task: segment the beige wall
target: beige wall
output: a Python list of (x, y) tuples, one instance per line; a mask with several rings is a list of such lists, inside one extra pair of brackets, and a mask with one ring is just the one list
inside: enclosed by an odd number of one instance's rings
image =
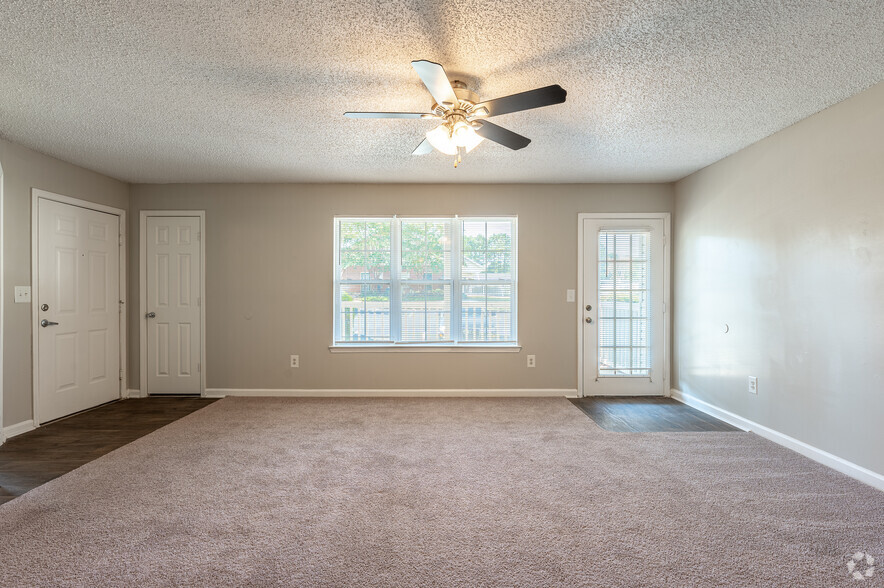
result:
[(129, 188), (127, 184), (41, 154), (4, 140), (0, 139), (0, 158), (4, 173), (4, 228), (4, 283), (3, 302), (4, 308), (3, 425), (8, 426), (32, 419), (33, 404), (32, 381), (31, 304), (14, 304), (14, 286), (31, 285), (31, 189), (37, 188), (64, 195), (128, 210)]
[[(884, 82), (774, 135), (683, 180), (676, 184), (674, 348), (675, 388), (877, 472), (884, 472), (884, 259)], [(747, 393), (747, 376), (758, 376), (758, 396)]]
[[(565, 289), (576, 288), (578, 212), (672, 211), (673, 194), (671, 185), (133, 185), (129, 234), (137, 234), (139, 210), (185, 209), (206, 210), (207, 288), (207, 388), (284, 389), (576, 389), (577, 324), (575, 303), (565, 302)], [(519, 218), (519, 336), (522, 353), (379, 353), (333, 354), (327, 349), (332, 340), (333, 215), (517, 214)], [(130, 386), (138, 387), (139, 353), (138, 273), (130, 272)], [(138, 268), (137, 238), (130, 251), (130, 267)], [(290, 354), (300, 354), (301, 368), (288, 368)], [(537, 368), (527, 369), (525, 354), (537, 355)]]

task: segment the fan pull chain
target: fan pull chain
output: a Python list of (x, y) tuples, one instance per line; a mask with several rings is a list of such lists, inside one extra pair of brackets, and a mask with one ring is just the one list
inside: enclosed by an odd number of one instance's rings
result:
[(459, 164), (463, 161), (463, 157), (466, 153), (466, 148), (462, 146), (457, 146), (457, 154), (454, 163), (454, 167), (457, 168)]

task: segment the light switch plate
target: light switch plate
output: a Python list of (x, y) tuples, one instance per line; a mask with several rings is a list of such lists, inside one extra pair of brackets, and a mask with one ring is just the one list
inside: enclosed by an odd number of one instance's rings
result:
[(575, 297), (575, 290), (573, 289), (567, 289), (566, 292), (566, 301), (569, 302), (575, 302), (576, 298)]
[(31, 286), (15, 286), (14, 291), (14, 303), (31, 303)]

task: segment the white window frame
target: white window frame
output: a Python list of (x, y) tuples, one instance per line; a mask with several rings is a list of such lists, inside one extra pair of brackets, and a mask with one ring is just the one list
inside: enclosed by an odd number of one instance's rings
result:
[[(334, 235), (333, 270), (333, 318), (332, 341), (328, 348), (333, 352), (515, 352), (522, 350), (518, 340), (518, 215), (461, 216), (457, 215), (420, 215), (414, 216), (392, 215), (374, 216), (340, 215), (333, 218), (332, 231)], [(389, 280), (372, 280), (371, 283), (390, 283), (390, 327), (391, 341), (371, 342), (341, 341), (340, 306), (340, 293), (341, 281), (339, 224), (341, 220), (391, 221), (391, 263)], [(451, 221), (451, 278), (444, 280), (401, 280), (401, 220), (430, 220), (439, 219)], [(461, 275), (462, 265), (462, 230), (464, 222), (489, 222), (496, 220), (505, 220), (513, 222), (512, 257), (512, 280), (463, 280)], [(441, 283), (450, 284), (452, 300), (450, 326), (453, 341), (435, 342), (409, 342), (397, 341), (401, 336), (401, 287), (405, 284), (421, 285)], [(461, 335), (461, 310), (462, 284), (473, 282), (479, 285), (512, 285), (511, 312), (511, 325), (514, 341), (475, 342), (457, 340)]]

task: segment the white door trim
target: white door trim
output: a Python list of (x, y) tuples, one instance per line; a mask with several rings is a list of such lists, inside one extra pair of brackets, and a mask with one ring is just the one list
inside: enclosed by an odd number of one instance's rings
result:
[(577, 385), (578, 397), (584, 397), (583, 375), (584, 371), (583, 327), (584, 313), (582, 304), (584, 292), (584, 235), (583, 224), (585, 219), (622, 219), (626, 220), (647, 219), (662, 220), (664, 225), (663, 257), (664, 261), (663, 300), (664, 305), (663, 336), (664, 355), (663, 360), (663, 390), (669, 390), (668, 383), (671, 371), (670, 344), (671, 313), (670, 300), (671, 246), (671, 213), (662, 212), (660, 213), (579, 213), (577, 226), (578, 230), (577, 307), (577, 321), (580, 326), (577, 330), (578, 345), (577, 378)]
[(2, 165), (0, 163), (0, 446), (6, 441), (4, 432), (3, 421), (3, 332), (4, 322), (5, 284), (4, 253), (3, 242), (4, 232), (3, 227), (4, 217), (3, 213), (4, 205), (4, 177)]
[(42, 422), (38, 413), (39, 375), (39, 352), (36, 328), (39, 317), (39, 293), (38, 248), (39, 244), (38, 225), (39, 199), (49, 200), (82, 208), (118, 216), (120, 229), (119, 252), (120, 256), (119, 265), (119, 295), (123, 310), (119, 313), (120, 321), (120, 365), (119, 398), (123, 397), (127, 388), (127, 339), (126, 274), (127, 245), (126, 230), (126, 214), (125, 210), (33, 188), (31, 201), (31, 266), (31, 286), (32, 292), (31, 301), (32, 319), (31, 326), (32, 348), (32, 391), (34, 426), (39, 426)]
[(206, 397), (206, 367), (205, 268), (205, 210), (141, 210), (140, 215), (139, 235), (140, 239), (139, 262), (140, 295), (139, 302), (140, 359), (139, 367), (140, 396), (145, 397), (149, 395), (147, 380), (147, 333), (146, 324), (147, 302), (147, 243), (146, 226), (148, 217), (198, 217), (200, 221), (199, 251), (200, 259), (199, 294), (200, 306), (200, 396)]

